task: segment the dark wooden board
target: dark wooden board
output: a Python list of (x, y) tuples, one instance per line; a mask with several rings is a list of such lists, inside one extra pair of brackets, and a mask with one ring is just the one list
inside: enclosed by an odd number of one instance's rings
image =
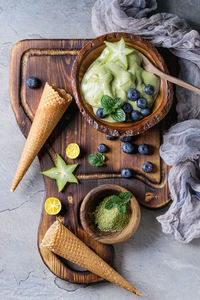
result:
[[(67, 163), (72, 163), (76, 162), (80, 164), (76, 172), (81, 180), (79, 185), (73, 184), (67, 185), (62, 193), (58, 193), (56, 184), (54, 180), (44, 177), (46, 192), (45, 199), (52, 196), (57, 197), (61, 200), (63, 207), (62, 213), (58, 218), (70, 229), (92, 248), (104, 259), (112, 265), (114, 257), (114, 251), (112, 246), (102, 244), (90, 238), (82, 228), (80, 224), (79, 213), (80, 204), (84, 197), (90, 190), (98, 185), (108, 183), (121, 185), (132, 191), (140, 203), (148, 207), (158, 208), (169, 202), (170, 198), (167, 182), (168, 174), (168, 168), (160, 158), (159, 153), (159, 148), (162, 140), (163, 122), (151, 129), (144, 134), (135, 137), (135, 144), (147, 143), (153, 147), (153, 154), (147, 156), (143, 156), (139, 154), (129, 155), (123, 153), (121, 149), (122, 144), (119, 140), (113, 141), (107, 141), (103, 133), (98, 132), (83, 120), (74, 101), (73, 101), (54, 131), (48, 141), (49, 146), (42, 149), (38, 156), (42, 170), (46, 170), (52, 167), (53, 163), (51, 157), (56, 152), (66, 159)], [(71, 68), (76, 55), (81, 48), (88, 40), (25, 40), (19, 42), (13, 47), (10, 62), (10, 95), (12, 107), (14, 111), (18, 125), (25, 137), (27, 137), (33, 117), (39, 102), (43, 87), (46, 81), (59, 87), (65, 89), (72, 95), (71, 80)], [(92, 273), (85, 271), (77, 271), (71, 267), (68, 263), (47, 250), (43, 250), (39, 248), (40, 253), (44, 262), (53, 273), (61, 278), (72, 282), (83, 283), (89, 283), (103, 280)], [(90, 166), (85, 159), (87, 155), (97, 151), (97, 145), (103, 142), (108, 145), (110, 150), (107, 156), (106, 166), (99, 168)], [(38, 232), (38, 246), (47, 230), (57, 217), (47, 215), (43, 209), (41, 217), (41, 220)], [(66, 145), (72, 142), (79, 143), (81, 150), (81, 154), (79, 158), (73, 161), (65, 157), (65, 151)], [(42, 80), (42, 84), (41, 88), (33, 90), (26, 87), (25, 82), (29, 76), (36, 76)], [(142, 163), (147, 160), (153, 162), (156, 170), (150, 174), (144, 174), (141, 170)], [(121, 178), (120, 170), (125, 167), (133, 168), (135, 174), (133, 179), (126, 180)]]

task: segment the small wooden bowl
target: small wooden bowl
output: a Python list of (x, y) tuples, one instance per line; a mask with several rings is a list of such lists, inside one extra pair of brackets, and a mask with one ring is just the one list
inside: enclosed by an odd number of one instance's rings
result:
[(130, 238), (134, 234), (138, 227), (141, 219), (141, 214), (140, 207), (136, 199), (132, 193), (131, 194), (132, 196), (130, 200), (130, 206), (132, 213), (129, 222), (126, 227), (122, 230), (118, 232), (103, 232), (99, 230), (95, 223), (94, 211), (100, 202), (106, 197), (114, 194), (118, 195), (121, 192), (128, 192), (128, 190), (120, 186), (111, 184), (105, 184), (97, 187), (91, 190), (84, 198), (80, 208), (80, 217), (81, 223), (84, 229), (93, 239), (97, 240), (102, 243), (107, 244), (113, 244), (120, 243)]
[(123, 37), (127, 45), (138, 50), (150, 59), (158, 68), (168, 74), (168, 70), (163, 59), (154, 46), (149, 42), (133, 34), (125, 33), (119, 32), (121, 33), (112, 33), (101, 36), (87, 43), (80, 51), (75, 60), (72, 69), (72, 84), (73, 94), (80, 111), (89, 124), (93, 126), (96, 129), (106, 134), (116, 136), (136, 135), (144, 132), (162, 120), (169, 110), (172, 104), (173, 96), (173, 91), (172, 84), (163, 79), (160, 79), (160, 92), (154, 103), (152, 114), (137, 122), (123, 123), (110, 123), (99, 119), (93, 112), (92, 108), (85, 100), (81, 91), (81, 82), (84, 75), (88, 68), (101, 53), (104, 49), (106, 45), (105, 45), (104, 41), (115, 42), (119, 41)]

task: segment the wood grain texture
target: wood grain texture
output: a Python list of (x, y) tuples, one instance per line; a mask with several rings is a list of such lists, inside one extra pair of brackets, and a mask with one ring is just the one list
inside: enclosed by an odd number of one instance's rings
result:
[[(79, 185), (73, 184), (67, 185), (62, 193), (58, 193), (56, 184), (54, 180), (44, 177), (46, 192), (45, 198), (52, 196), (57, 197), (61, 200), (63, 208), (59, 217), (62, 222), (100, 255), (104, 259), (112, 265), (114, 257), (114, 251), (112, 246), (102, 244), (92, 239), (82, 228), (80, 224), (79, 214), (80, 204), (86, 194), (95, 187), (101, 184), (117, 184), (125, 187), (132, 192), (141, 203), (148, 207), (159, 207), (169, 202), (170, 197), (167, 184), (168, 170), (167, 166), (161, 161), (159, 154), (159, 147), (162, 139), (160, 125), (151, 129), (143, 135), (139, 135), (135, 139), (136, 144), (146, 143), (152, 146), (152, 155), (142, 156), (140, 154), (130, 155), (124, 154), (121, 149), (122, 144), (119, 140), (113, 141), (107, 141), (104, 134), (98, 132), (91, 126), (84, 121), (74, 101), (68, 109), (52, 134), (48, 140), (48, 142), (38, 155), (42, 171), (46, 170), (52, 167), (55, 153), (59, 153), (69, 163), (79, 163), (80, 165), (77, 170), (76, 174), (80, 181)], [(10, 63), (10, 92), (11, 104), (18, 124), (24, 136), (27, 137), (35, 111), (38, 105), (43, 88), (46, 81), (50, 82), (72, 94), (71, 81), (71, 68), (77, 53), (88, 41), (86, 40), (27, 40), (19, 42), (15, 45), (12, 51)], [(73, 282), (86, 283), (96, 282), (102, 279), (91, 273), (86, 271), (77, 271), (73, 268), (65, 261), (46, 250), (39, 249), (41, 255), (44, 262), (53, 273), (60, 278)], [(107, 158), (106, 165), (101, 168), (93, 167), (88, 164), (85, 158), (88, 154), (95, 152), (98, 144), (103, 142), (108, 145), (110, 152), (106, 154)], [(38, 243), (39, 245), (46, 231), (56, 218), (55, 216), (49, 216), (43, 209), (41, 217), (41, 220), (38, 232)], [(65, 151), (66, 145), (72, 142), (77, 142), (81, 149), (81, 154), (79, 158), (73, 161), (65, 157)], [(33, 90), (26, 87), (25, 82), (29, 76), (37, 76), (42, 82), (41, 88)], [(122, 167), (131, 167), (134, 171), (134, 178), (130, 180), (122, 179), (120, 173)], [(142, 163), (149, 159), (154, 165), (154, 172), (146, 176), (141, 170)]]
[(118, 232), (103, 232), (99, 230), (95, 223), (94, 211), (101, 201), (106, 197), (114, 195), (118, 195), (123, 192), (129, 192), (128, 190), (120, 186), (112, 184), (103, 184), (91, 190), (84, 198), (81, 204), (80, 209), (80, 217), (81, 223), (84, 229), (92, 238), (105, 244), (115, 244), (123, 242), (130, 238), (134, 234), (138, 227), (140, 222), (141, 216), (140, 207), (135, 197), (131, 192), (131, 198), (129, 203), (132, 214), (128, 224), (124, 229)]

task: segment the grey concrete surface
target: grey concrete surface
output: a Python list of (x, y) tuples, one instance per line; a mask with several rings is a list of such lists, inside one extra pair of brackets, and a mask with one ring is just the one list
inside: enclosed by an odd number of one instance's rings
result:
[[(39, 164), (37, 158), (14, 194), (9, 192), (10, 186), (24, 143), (24, 139), (16, 124), (9, 100), (8, 88), (9, 64), (9, 57), (11, 48), (18, 40), (36, 38), (86, 38), (94, 36), (90, 25), (91, 10), (94, 0), (39, 0), (32, 1), (28, 0), (0, 0), (0, 124), (0, 259), (0, 300), (32, 300), (91, 299), (95, 300), (122, 299), (136, 299), (137, 297), (109, 283), (103, 283), (87, 286), (71, 284), (55, 277), (44, 265), (39, 255), (37, 247), (37, 230), (41, 213), (44, 194), (44, 186), (42, 176), (39, 175)], [(154, 211), (143, 208), (141, 225), (134, 237), (128, 241), (115, 247), (116, 253), (116, 267), (125, 277), (142, 291), (144, 300), (200, 300), (200, 240), (195, 240), (187, 246), (176, 242), (169, 236), (164, 235), (161, 231), (160, 225), (156, 222), (155, 217), (164, 212), (166, 208)], [(182, 17), (186, 17), (195, 28), (200, 29), (199, 15), (200, 11), (200, 0), (185, 0), (177, 1), (169, 0), (163, 1), (159, 0), (159, 10), (177, 13)]]

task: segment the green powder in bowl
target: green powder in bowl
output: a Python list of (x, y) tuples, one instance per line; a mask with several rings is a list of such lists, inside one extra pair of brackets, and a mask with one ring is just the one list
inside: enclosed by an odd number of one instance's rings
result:
[(129, 222), (131, 215), (131, 210), (129, 205), (126, 206), (126, 211), (125, 213), (121, 213), (118, 209), (117, 207), (113, 208), (109, 210), (105, 208), (105, 206), (106, 202), (113, 196), (108, 196), (102, 201), (100, 203), (96, 208), (95, 213), (94, 211), (95, 219), (95, 223), (100, 230), (106, 232), (115, 232), (120, 231), (126, 227), (126, 226)]

